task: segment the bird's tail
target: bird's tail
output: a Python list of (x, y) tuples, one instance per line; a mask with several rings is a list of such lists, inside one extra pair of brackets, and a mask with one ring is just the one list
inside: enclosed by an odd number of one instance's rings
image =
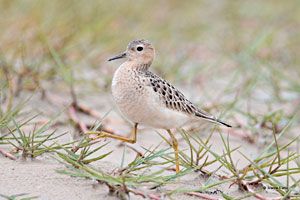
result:
[(215, 119), (216, 122), (227, 127), (233, 128), (232, 127), (232, 125), (230, 125), (217, 119)]
[(215, 123), (223, 125), (227, 127), (230, 127), (231, 129), (232, 126), (220, 120), (213, 117), (209, 116), (199, 113), (197, 113), (196, 116), (207, 120), (212, 122)]

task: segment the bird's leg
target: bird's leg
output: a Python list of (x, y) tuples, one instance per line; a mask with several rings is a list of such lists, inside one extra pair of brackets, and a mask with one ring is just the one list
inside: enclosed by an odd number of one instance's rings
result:
[(102, 138), (111, 138), (119, 140), (124, 142), (131, 143), (132, 143), (132, 144), (136, 142), (136, 138), (137, 132), (138, 123), (136, 123), (135, 122), (134, 127), (131, 134), (131, 138), (127, 138), (122, 136), (113, 134), (103, 131), (92, 131), (86, 132), (86, 134), (97, 135), (95, 139)]
[(179, 168), (179, 155), (178, 146), (178, 142), (176, 138), (171, 131), (171, 130), (168, 129), (167, 131), (169, 134), (172, 140), (172, 144), (175, 154), (175, 159), (176, 169), (176, 173), (179, 173), (180, 169)]

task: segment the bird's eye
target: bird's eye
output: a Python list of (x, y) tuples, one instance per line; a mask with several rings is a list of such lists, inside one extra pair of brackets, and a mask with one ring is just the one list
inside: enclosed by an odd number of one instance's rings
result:
[(137, 49), (137, 51), (142, 51), (143, 49), (143, 47), (142, 46), (138, 46)]

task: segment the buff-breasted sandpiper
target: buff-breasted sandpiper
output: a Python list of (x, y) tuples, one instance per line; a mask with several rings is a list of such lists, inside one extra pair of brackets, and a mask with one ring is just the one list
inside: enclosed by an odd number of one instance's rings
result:
[(172, 140), (172, 145), (174, 149), (175, 153), (176, 172), (179, 172), (178, 142), (170, 129), (181, 127), (189, 122), (202, 119), (210, 121), (230, 127), (231, 126), (223, 122), (206, 112), (198, 108), (182, 94), (179, 90), (163, 79), (149, 70), (155, 56), (155, 49), (149, 41), (143, 40), (134, 40), (128, 44), (126, 51), (116, 56), (109, 59), (108, 61), (124, 58), (127, 60), (118, 68), (113, 77), (112, 84), (112, 91), (113, 99), (123, 115), (130, 121), (134, 123), (134, 127), (132, 133), (132, 137), (128, 138), (121, 136), (105, 132), (89, 132), (89, 134), (97, 134), (97, 138), (107, 137), (117, 139), (124, 142), (135, 143), (138, 124), (140, 124), (160, 129), (165, 129), (169, 134)]

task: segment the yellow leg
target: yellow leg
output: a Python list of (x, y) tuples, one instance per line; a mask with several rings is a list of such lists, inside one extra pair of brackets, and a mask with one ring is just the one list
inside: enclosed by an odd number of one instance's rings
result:
[(135, 123), (134, 126), (131, 136), (132, 136), (132, 138), (128, 138), (121, 136), (113, 134), (103, 131), (89, 131), (85, 133), (88, 134), (96, 135), (98, 136), (94, 139), (103, 138), (111, 138), (119, 140), (124, 142), (131, 143), (132, 143), (132, 144), (136, 142), (136, 138), (137, 132), (138, 123)]
[(176, 169), (176, 173), (179, 173), (180, 169), (179, 168), (179, 155), (178, 146), (178, 142), (176, 138), (170, 130), (168, 129), (167, 131), (169, 134), (172, 140), (172, 143), (175, 154), (175, 159)]

